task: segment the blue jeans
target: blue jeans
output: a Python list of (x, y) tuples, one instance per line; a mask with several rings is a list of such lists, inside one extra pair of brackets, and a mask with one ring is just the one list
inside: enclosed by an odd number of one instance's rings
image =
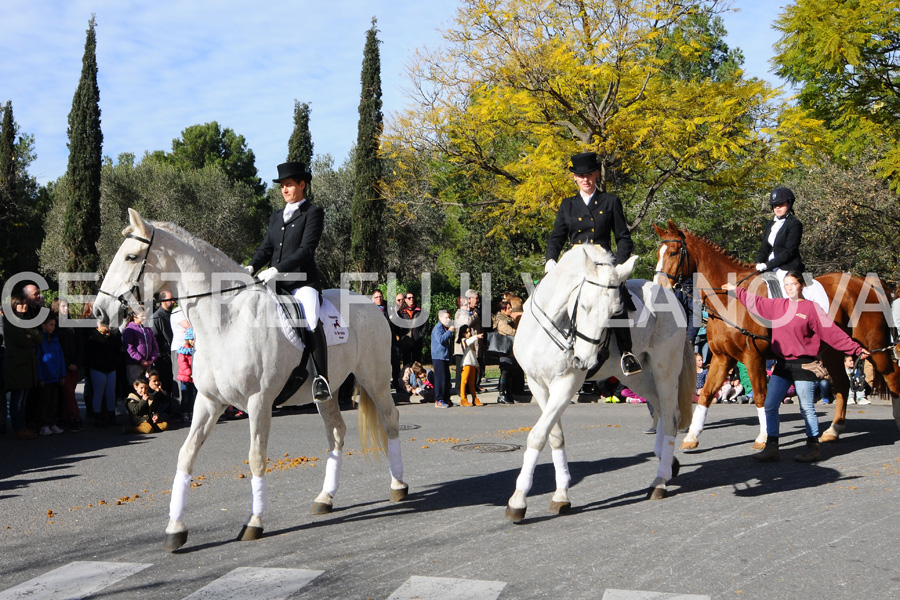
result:
[(436, 402), (441, 401), (446, 403), (449, 399), (450, 387), (449, 360), (434, 359), (433, 363), (435, 398)]
[(193, 382), (180, 382), (181, 402), (181, 409), (183, 413), (190, 414), (193, 412), (193, 408), (196, 395), (196, 388)]
[(814, 404), (816, 382), (800, 380), (796, 380), (773, 373), (769, 379), (765, 403), (765, 409), (767, 429), (767, 436), (779, 437), (779, 410), (788, 389), (793, 384), (799, 400), (801, 412), (805, 421), (806, 433), (807, 437), (818, 437), (819, 433), (818, 419), (815, 411)]
[(92, 369), (89, 371), (92, 382), (93, 397), (92, 400), (93, 412), (95, 417), (99, 416), (103, 405), (105, 405), (108, 411), (112, 414), (115, 410), (116, 402), (116, 370), (106, 373)]

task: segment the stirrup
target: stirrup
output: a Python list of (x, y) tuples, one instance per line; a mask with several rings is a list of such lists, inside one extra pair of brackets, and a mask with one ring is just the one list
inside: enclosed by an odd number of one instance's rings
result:
[(317, 375), (312, 382), (313, 394), (314, 402), (324, 402), (331, 399), (332, 395), (328, 381), (322, 375)]
[(626, 352), (622, 354), (620, 361), (620, 367), (625, 376), (635, 375), (641, 373), (642, 369), (641, 365), (632, 352)]

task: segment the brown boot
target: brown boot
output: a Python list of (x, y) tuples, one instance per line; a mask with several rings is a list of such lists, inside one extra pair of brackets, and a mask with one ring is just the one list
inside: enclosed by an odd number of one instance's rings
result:
[(469, 407), (473, 406), (468, 400), (465, 396), (461, 398), (460, 406), (467, 407)]
[(473, 404), (475, 406), (483, 406), (483, 403), (476, 397), (475, 399), (474, 397)]
[(806, 463), (815, 462), (821, 460), (820, 446), (818, 441), (814, 438), (807, 440), (806, 448), (808, 452), (795, 456), (795, 461)]
[(780, 460), (779, 449), (779, 442), (777, 437), (772, 437), (770, 436), (767, 441), (764, 449), (753, 456), (754, 459), (760, 462), (774, 462)]

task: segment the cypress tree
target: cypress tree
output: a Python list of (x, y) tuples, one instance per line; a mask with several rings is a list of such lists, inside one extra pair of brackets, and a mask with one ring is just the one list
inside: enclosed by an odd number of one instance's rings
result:
[(7, 101), (2, 110), (2, 124), (0, 124), (0, 283), (12, 274), (12, 266), (16, 253), (13, 243), (15, 236), (15, 229), (18, 218), (18, 204), (16, 178), (15, 133), (15, 126), (11, 102)]
[[(71, 272), (92, 272), (98, 270), (99, 260), (97, 245), (100, 235), (100, 193), (103, 138), (100, 125), (99, 89), (97, 79), (95, 15), (92, 15), (87, 32), (81, 76), (74, 97), (69, 117), (68, 136), (69, 157), (67, 170), (68, 200), (65, 213), (63, 235), (68, 254), (67, 269)], [(85, 294), (91, 286), (86, 282), (80, 292)]]
[[(364, 272), (379, 272), (383, 262), (380, 250), (384, 242), (380, 235), (385, 202), (379, 188), (383, 168), (379, 152), (380, 138), (383, 127), (379, 42), (377, 35), (376, 20), (373, 16), (372, 26), (367, 32), (361, 76), (362, 87), (359, 108), (358, 134), (354, 167), (355, 175), (353, 197), (351, 205), (352, 222), (351, 243), (351, 255), (358, 269)], [(364, 292), (372, 284), (363, 282)]]
[[(301, 103), (295, 99), (294, 118), (294, 128), (288, 142), (288, 151), (287, 162), (294, 162), (299, 161), (305, 163), (310, 170), (312, 169), (313, 151), (313, 144), (309, 128), (310, 114), (311, 110), (308, 103)], [(306, 192), (306, 198), (312, 200), (311, 183)]]

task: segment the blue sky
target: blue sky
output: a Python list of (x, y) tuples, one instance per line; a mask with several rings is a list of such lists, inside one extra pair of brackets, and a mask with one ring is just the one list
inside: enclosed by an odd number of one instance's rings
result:
[[(316, 154), (330, 153), (340, 165), (355, 141), (363, 44), (373, 15), (380, 31), (384, 112), (388, 116), (406, 106), (404, 69), (413, 48), (440, 46), (439, 30), (452, 23), (458, 4), (450, 0), (341, 0), (319, 1), (153, 0), (144, 2), (115, 0), (4, 0), (0, 6), (0, 57), (0, 102), (12, 101), (14, 116), (22, 131), (34, 135), (37, 158), (28, 171), (43, 184), (65, 173), (67, 160), (67, 118), (80, 74), (86, 29), (92, 13), (96, 15), (104, 155), (115, 158), (119, 153), (167, 150), (185, 127), (215, 120), (245, 137), (263, 181), (271, 181), (277, 164), (284, 160), (291, 131), (294, 99), (312, 104), (311, 130)], [(742, 12), (723, 15), (728, 32), (727, 43), (744, 51), (746, 74), (778, 83), (769, 72), (773, 45), (779, 36), (770, 28), (786, 0), (737, 0), (733, 5)]]

